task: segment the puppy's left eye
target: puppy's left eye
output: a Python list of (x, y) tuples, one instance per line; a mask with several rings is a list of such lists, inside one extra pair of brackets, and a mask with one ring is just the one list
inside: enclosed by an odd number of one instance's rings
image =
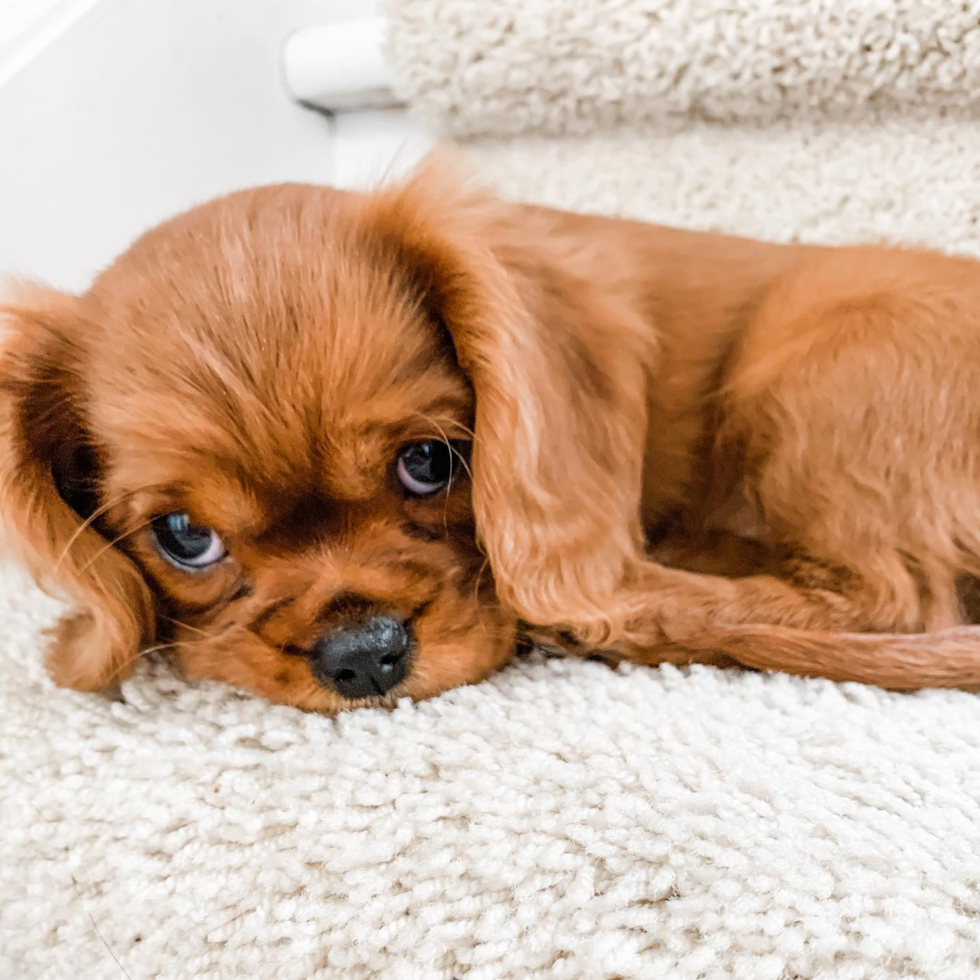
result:
[(397, 476), (403, 487), (413, 496), (428, 496), (440, 491), (449, 484), (453, 469), (453, 451), (450, 446), (443, 442), (435, 440), (428, 440), (408, 444), (399, 451), (396, 467)]
[(226, 550), (219, 536), (210, 528), (192, 524), (187, 513), (172, 513), (153, 519), (152, 528), (160, 550), (164, 557), (179, 567), (201, 569), (216, 563), (226, 556)]

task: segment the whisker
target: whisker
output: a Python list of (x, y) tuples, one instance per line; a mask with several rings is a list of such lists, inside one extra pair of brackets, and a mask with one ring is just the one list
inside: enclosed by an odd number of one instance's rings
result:
[(214, 635), (200, 628), (169, 616), (162, 616), (165, 620), (178, 626), (192, 631), (210, 638), (214, 636)]
[(143, 649), (139, 649), (136, 653), (118, 665), (117, 672), (122, 670), (137, 662), (144, 657), (154, 653), (162, 652), (176, 647), (178, 645), (174, 642), (167, 642), (169, 643), (160, 644)]
[(71, 549), (86, 529), (90, 528), (98, 518), (114, 507), (120, 504), (139, 491), (128, 491), (110, 500), (96, 509), (93, 513), (86, 518), (72, 534), (55, 564), (53, 571), (57, 572), (63, 562), (68, 555)]
[(141, 649), (136, 655), (126, 662), (125, 666), (136, 661), (142, 657), (155, 653), (164, 651), (178, 646), (178, 641), (172, 641), (167, 643), (155, 645), (145, 649)]
[(123, 533), (111, 540), (92, 557), (79, 571), (82, 574), (92, 567), (100, 558), (121, 542), (130, 536), (144, 529), (152, 524), (152, 519), (148, 519), (135, 527)]
[(455, 419), (450, 416), (438, 416), (422, 415), (422, 417), (430, 421), (442, 420), (455, 426), (467, 434), (471, 436), (475, 443), (477, 437), (474, 430)]
[[(450, 454), (450, 473), (448, 486), (452, 485), (454, 459), (458, 459), (472, 481), (473, 475), (467, 462), (453, 447), (445, 431), (434, 417), (419, 413), (415, 413), (421, 418), (431, 423), (438, 430), (442, 440)], [(445, 497), (443, 515), (443, 522), (445, 533), (449, 535), (448, 513), (449, 496), (447, 492)]]
[(479, 593), (482, 579), (485, 572), (489, 566), (489, 558), (485, 558), (479, 570), (475, 579), (473, 594), (477, 612), (477, 617), (484, 632), (487, 633), (487, 626), (482, 615), (483, 606), (481, 605)]
[(202, 638), (193, 640), (173, 640), (146, 648), (140, 650), (133, 656), (120, 665), (120, 669), (126, 667), (142, 658), (151, 654), (184, 647), (194, 647), (222, 640), (237, 630), (247, 630), (242, 624), (232, 624), (214, 633), (209, 633), (168, 617), (163, 617), (178, 625), (194, 630), (202, 634)]
[(446, 416), (433, 416), (422, 413), (416, 413), (419, 417), (435, 426), (438, 430), (443, 442), (451, 452), (451, 457), (458, 458), (464, 469), (472, 481), (473, 477), (472, 470), (463, 456), (453, 449), (451, 442), (445, 431), (439, 424), (439, 419), (450, 422), (458, 426), (468, 433), (473, 432)]
[[(236, 632), (246, 632), (253, 636), (257, 636), (243, 624), (239, 623), (233, 623), (222, 627), (213, 632), (208, 632), (200, 629), (195, 630), (202, 635), (202, 639), (184, 640), (175, 641), (176, 644), (182, 646), (193, 647), (227, 639), (228, 636)], [(192, 629), (196, 629), (186, 624), (180, 624)]]

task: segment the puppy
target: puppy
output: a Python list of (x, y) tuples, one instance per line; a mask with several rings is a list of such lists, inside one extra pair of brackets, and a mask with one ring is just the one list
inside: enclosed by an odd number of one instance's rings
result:
[(143, 651), (169, 647), (191, 676), (217, 679), (280, 702), (325, 711), (427, 696), (483, 678), (509, 660), (519, 636), (639, 662), (736, 664), (907, 688), (980, 684), (980, 634), (970, 624), (980, 551), (980, 263), (921, 251), (782, 246), (504, 203), (431, 161), (402, 183), (367, 195), (295, 184), (244, 191), (195, 209), (144, 235), (79, 297), (32, 291), (8, 308), (0, 365), (1, 509), (14, 541), (38, 579), (72, 598), (76, 610), (55, 629), (48, 662), (56, 683), (84, 691), (110, 687), (126, 677)]

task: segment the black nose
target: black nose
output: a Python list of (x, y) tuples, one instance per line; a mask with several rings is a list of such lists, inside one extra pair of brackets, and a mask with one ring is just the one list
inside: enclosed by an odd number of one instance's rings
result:
[(407, 676), (411, 639), (408, 628), (397, 620), (383, 616), (375, 616), (327, 634), (312, 648), (312, 669), (320, 680), (331, 685), (342, 695), (351, 699), (385, 694)]

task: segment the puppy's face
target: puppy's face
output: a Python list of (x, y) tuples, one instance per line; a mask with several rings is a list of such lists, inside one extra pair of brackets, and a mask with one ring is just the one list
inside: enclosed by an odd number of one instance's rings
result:
[(492, 575), (477, 545), (469, 478), (475, 398), (443, 326), (427, 308), (412, 275), (381, 244), (361, 237), (343, 196), (325, 191), (282, 189), (229, 200), (144, 239), (94, 286), (87, 413), (101, 454), (98, 526), (142, 567), (157, 600), (159, 643), (172, 643), (189, 674), (223, 680), (281, 702), (328, 710), (402, 696), (423, 697), (486, 675), (506, 659), (514, 642), (513, 618), (496, 603)]
[[(388, 195), (356, 196), (321, 188), (289, 186), (244, 192), (192, 211), (144, 236), (80, 297), (40, 296), (15, 311), (0, 370), (0, 444), (9, 478), (3, 505), (34, 573), (68, 591), (79, 607), (56, 631), (50, 662), (56, 681), (84, 690), (125, 678), (141, 651), (161, 647), (174, 651), (190, 675), (224, 681), (280, 702), (325, 711), (433, 694), (484, 677), (507, 659), (514, 647), (516, 613), (541, 607), (518, 583), (527, 577), (549, 602), (561, 601), (559, 584), (575, 581), (541, 540), (554, 532), (576, 555), (610, 546), (610, 502), (596, 489), (604, 527), (592, 528), (577, 505), (562, 513), (568, 475), (610, 455), (609, 441), (591, 416), (585, 429), (565, 410), (549, 415), (548, 406), (570, 400), (573, 378), (538, 339), (540, 318), (532, 317), (514, 282), (535, 282), (539, 273), (507, 272), (488, 250), (473, 227), (489, 206), (482, 199), (447, 210), (448, 232), (433, 221), (438, 189), (430, 175)], [(582, 450), (578, 459), (557, 448), (564, 436)], [(575, 541), (585, 527), (594, 542)]]

